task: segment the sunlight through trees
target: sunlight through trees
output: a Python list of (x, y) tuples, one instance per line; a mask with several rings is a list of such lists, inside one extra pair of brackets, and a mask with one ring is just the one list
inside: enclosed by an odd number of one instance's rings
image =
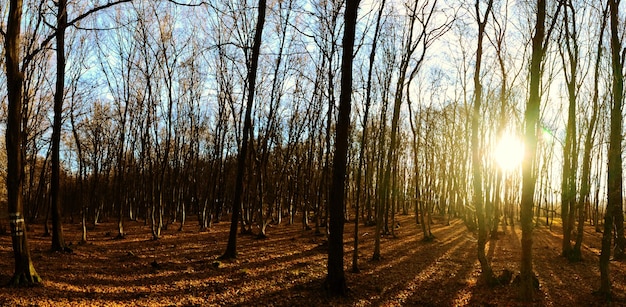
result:
[[(508, 1), (468, 0), (230, 0), (226, 1), (178, 0), (13, 0), (0, 3), (0, 34), (1, 46), (0, 129), (5, 135), (1, 156), (0, 231), (10, 233), (15, 265), (12, 285), (41, 284), (28, 243), (30, 226), (41, 226), (55, 258), (71, 255), (75, 248), (88, 248), (102, 228), (124, 243), (136, 225), (145, 226), (156, 243), (173, 233), (194, 229), (208, 234), (220, 223), (229, 223), (229, 240), (205, 247), (224, 251), (217, 263), (258, 257), (239, 249), (237, 241), (249, 234), (263, 245), (280, 227), (297, 227), (302, 235), (321, 244), (328, 255), (326, 288), (333, 295), (345, 295), (361, 266), (377, 266), (396, 257), (394, 242), (407, 228), (420, 237), (420, 244), (439, 244), (440, 227), (462, 227), (477, 249), (469, 264), (478, 262), (476, 287), (513, 286), (524, 301), (538, 300), (548, 273), (537, 270), (533, 258), (541, 251), (534, 240), (537, 231), (546, 229), (558, 237), (560, 255), (568, 262), (598, 261), (597, 279), (582, 282), (598, 287), (604, 299), (612, 298), (611, 270), (622, 265), (625, 253), (623, 194), (623, 141), (624, 11), (619, 0)], [(520, 261), (502, 267), (494, 254), (499, 238), (517, 234), (515, 252)], [(80, 239), (68, 238), (64, 230), (80, 224)], [(344, 251), (352, 255), (352, 273), (344, 272)], [(588, 242), (602, 232), (601, 248)]]

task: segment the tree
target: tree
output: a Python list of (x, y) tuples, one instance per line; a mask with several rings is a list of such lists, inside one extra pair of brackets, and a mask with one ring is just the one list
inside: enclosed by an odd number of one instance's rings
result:
[(493, 272), (490, 264), (485, 254), (485, 248), (487, 240), (488, 228), (486, 221), (484, 201), (482, 186), (483, 181), (482, 174), (483, 170), (481, 153), (478, 135), (479, 125), (479, 117), (481, 117), (482, 90), (482, 86), (480, 78), (483, 50), (482, 45), (486, 26), (493, 4), (493, 0), (489, 0), (485, 9), (484, 15), (481, 20), (480, 0), (476, 0), (475, 5), (476, 18), (478, 25), (478, 38), (476, 56), (476, 61), (474, 75), (474, 101), (473, 112), (471, 122), (471, 135), (473, 183), (473, 203), (476, 208), (476, 212), (478, 223), (478, 232), (477, 253), (478, 259), (481, 265), (481, 278), (488, 283), (493, 283)]
[(341, 90), (335, 140), (335, 150), (333, 160), (332, 185), (331, 183), (329, 210), (328, 272), (325, 285), (330, 294), (335, 296), (344, 295), (347, 289), (344, 272), (344, 252), (343, 248), (344, 212), (345, 183), (347, 159), (349, 143), (350, 121), (352, 86), (352, 66), (354, 54), (354, 44), (357, 20), (357, 13), (360, 0), (346, 0), (346, 6), (344, 18), (344, 30), (341, 73)]
[(576, 15), (576, 11), (571, 0), (568, 0), (565, 6), (562, 33), (565, 46), (560, 46), (559, 50), (563, 64), (563, 70), (568, 96), (568, 111), (565, 143), (563, 147), (563, 160), (561, 194), (561, 213), (563, 229), (562, 255), (573, 260), (579, 260), (580, 254), (572, 255), (571, 236), (574, 226), (574, 222), (576, 203), (576, 188), (578, 160), (578, 149), (576, 119), (576, 112), (577, 100), (579, 89), (578, 79), (579, 67), (579, 47), (578, 42), (579, 38), (577, 28)]
[(262, 40), (262, 36), (265, 19), (266, 0), (259, 0), (257, 21), (252, 49), (252, 53), (248, 63), (248, 87), (247, 100), (244, 118), (243, 133), (237, 160), (237, 169), (235, 187), (235, 192), (233, 201), (231, 223), (228, 244), (225, 252), (220, 258), (227, 259), (235, 258), (237, 255), (236, 247), (237, 227), (239, 221), (243, 190), (243, 179), (246, 168), (246, 160), (248, 153), (248, 141), (252, 126), (251, 115), (254, 99), (258, 62)]
[(41, 280), (35, 269), (31, 259), (24, 219), (24, 214), (22, 188), (24, 169), (21, 150), (22, 144), (22, 133), (21, 129), (22, 113), (22, 96), (24, 75), (20, 68), (20, 45), (22, 10), (22, 0), (11, 0), (5, 36), (5, 63), (7, 82), (8, 111), (6, 137), (7, 159), (7, 187), (8, 207), (11, 226), (12, 245), (14, 250), (15, 270), (10, 284), (16, 286), (39, 284)]
[(539, 118), (540, 96), (540, 87), (542, 72), (542, 63), (544, 52), (543, 42), (545, 34), (546, 4), (546, 0), (537, 0), (535, 32), (532, 41), (532, 52), (530, 66), (530, 78), (529, 97), (527, 101), (524, 117), (525, 127), (525, 148), (524, 158), (522, 164), (522, 182), (521, 217), (522, 237), (521, 242), (522, 248), (520, 278), (520, 291), (521, 299), (527, 301), (532, 301), (535, 289), (532, 256), (533, 208), (536, 178), (535, 173), (536, 162), (537, 134), (537, 127)]
[(608, 157), (607, 200), (604, 221), (604, 231), (602, 237), (602, 244), (599, 265), (601, 275), (600, 294), (610, 299), (612, 289), (609, 273), (609, 263), (614, 222), (617, 223), (616, 213), (621, 214), (622, 198), (622, 151), (621, 147), (622, 131), (622, 111), (623, 89), (623, 63), (621, 54), (622, 49), (618, 31), (619, 23), (619, 6), (620, 0), (609, 0), (610, 14), (610, 33), (611, 57), (613, 81), (612, 84), (612, 104), (610, 118), (610, 129)]
[[(599, 35), (596, 48), (593, 81), (592, 105), (590, 121), (586, 132), (583, 152), (582, 167), (581, 182), (578, 217), (577, 235), (575, 245), (572, 252), (574, 256), (581, 254), (581, 250), (583, 233), (583, 228), (586, 215), (590, 213), (590, 196), (591, 190), (590, 179), (592, 160), (591, 155), (596, 134), (599, 110), (599, 84), (601, 63), (603, 56), (603, 39), (607, 21), (608, 1), (601, 13), (601, 23), (599, 31)], [(594, 225), (598, 227), (597, 220)]]
[(72, 251), (65, 244), (61, 219), (60, 178), (60, 151), (63, 105), (65, 90), (65, 71), (66, 67), (65, 38), (66, 30), (69, 26), (74, 24), (96, 12), (101, 10), (123, 2), (128, 2), (132, 0), (123, 0), (107, 3), (88, 10), (68, 23), (67, 0), (60, 0), (56, 3), (57, 9), (57, 19), (56, 28), (53, 35), (48, 36), (44, 41), (41, 46), (35, 53), (41, 51), (53, 37), (56, 39), (56, 85), (54, 97), (54, 115), (52, 137), (51, 179), (50, 186), (50, 195), (53, 231), (52, 232), (52, 251)]
[[(607, 181), (610, 196), (607, 197), (607, 202), (612, 204), (614, 210), (613, 214), (615, 229), (615, 241), (614, 258), (618, 260), (622, 260), (626, 258), (626, 239), (624, 231), (623, 190), (622, 147), (622, 124), (623, 118), (622, 113), (623, 107), (624, 75), (623, 71), (625, 54), (621, 41), (622, 37), (618, 32), (618, 28), (619, 19), (613, 21), (613, 9), (612, 7), (611, 22), (611, 42), (612, 62), (613, 84), (613, 96), (610, 125), (610, 141), (608, 157), (610, 170)], [(616, 18), (619, 18), (619, 5), (622, 0), (610, 0), (614, 7)], [(610, 172), (614, 172), (612, 177)]]
[[(496, 59), (501, 77), (499, 93), (500, 106), (499, 117), (496, 129), (496, 136), (501, 139), (505, 136), (505, 130), (507, 126), (511, 107), (509, 100), (510, 95), (509, 80), (509, 73), (505, 62), (507, 54), (505, 53), (506, 45), (505, 39), (507, 30), (507, 25), (509, 21), (508, 10), (508, 3), (505, 3), (504, 8), (505, 13), (500, 15), (500, 18), (494, 16), (494, 31), (493, 36), (487, 36), (494, 48), (496, 53)], [(507, 173), (503, 168), (496, 174), (494, 190), (493, 210), (491, 234), (490, 238), (494, 239), (498, 237), (498, 230), (500, 222), (500, 218), (504, 204), (502, 194), (507, 192), (501, 188), (507, 186), (502, 182), (506, 180)], [(512, 73), (514, 80), (518, 74)]]
[[(386, 207), (389, 203), (391, 186), (391, 174), (393, 161), (396, 161), (396, 157), (398, 149), (398, 136), (400, 111), (407, 77), (407, 73), (412, 60), (413, 55), (420, 45), (422, 48), (416, 63), (409, 76), (409, 84), (413, 76), (419, 71), (421, 64), (425, 58), (427, 47), (431, 44), (431, 40), (435, 39), (447, 30), (447, 24), (439, 27), (429, 28), (437, 10), (437, 0), (431, 3), (427, 1), (423, 3), (417, 0), (415, 0), (411, 7), (407, 6), (409, 18), (408, 27), (401, 57), (399, 74), (397, 79), (394, 100), (390, 136), (390, 143), (385, 153), (381, 150), (381, 157), (386, 157), (380, 161), (382, 165), (380, 178), (381, 182), (378, 187), (378, 194), (377, 206), (375, 244), (373, 256), (373, 260), (380, 260), (380, 232), (382, 225), (382, 216)], [(425, 240), (429, 240), (434, 239), (429, 235), (425, 236)], [(416, 23), (420, 26), (419, 30), (415, 31)], [(385, 125), (385, 121), (381, 121), (381, 125)]]
[[(282, 168), (279, 175), (274, 178), (270, 178), (270, 170), (268, 170), (274, 145), (281, 145), (278, 136), (282, 134), (280, 131), (280, 123), (277, 117), (281, 110), (281, 104), (284, 94), (284, 79), (287, 74), (284, 67), (284, 61), (289, 59), (285, 51), (288, 47), (287, 43), (288, 33), (288, 26), (291, 21), (291, 14), (293, 10), (293, 0), (291, 0), (284, 5), (288, 6), (283, 10), (283, 3), (279, 1), (277, 10), (278, 16), (278, 21), (276, 29), (279, 43), (272, 76), (271, 88), (269, 98), (269, 109), (267, 112), (267, 119), (264, 129), (259, 128), (258, 143), (255, 152), (255, 160), (258, 190), (258, 215), (260, 227), (259, 234), (259, 238), (265, 238), (267, 226), (272, 219), (272, 215), (274, 207), (273, 204), (277, 202), (277, 210), (279, 222), (281, 217), (280, 211), (281, 207), (280, 195), (283, 190), (283, 176), (285, 168)], [(275, 186), (274, 188), (268, 188), (273, 182)], [(264, 204), (269, 204), (266, 209)], [(276, 157), (280, 155), (275, 152)], [(291, 147), (289, 143), (286, 147)]]
[(57, 5), (56, 52), (56, 62), (57, 76), (54, 100), (54, 118), (52, 138), (52, 152), (51, 165), (52, 169), (50, 189), (52, 220), (52, 251), (71, 251), (65, 244), (61, 219), (60, 194), (60, 145), (63, 105), (65, 81), (65, 30), (67, 26), (67, 0), (58, 0)]
[(354, 244), (352, 270), (354, 273), (359, 272), (358, 263), (358, 246), (359, 212), (362, 186), (361, 185), (362, 173), (365, 157), (365, 150), (367, 146), (368, 136), (368, 121), (371, 104), (372, 80), (372, 74), (375, 60), (376, 50), (381, 23), (381, 21), (386, 1), (382, 0), (380, 6), (377, 17), (369, 58), (369, 63), (367, 76), (366, 95), (365, 106), (363, 118), (363, 128), (361, 140), (356, 178), (356, 184), (357, 190), (356, 194), (355, 219)]

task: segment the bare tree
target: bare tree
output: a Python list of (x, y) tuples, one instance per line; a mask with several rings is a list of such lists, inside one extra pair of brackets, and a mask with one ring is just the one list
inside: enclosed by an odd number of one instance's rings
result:
[(525, 142), (526, 148), (522, 168), (522, 174), (523, 178), (522, 185), (521, 216), (522, 237), (521, 242), (522, 245), (520, 294), (522, 299), (526, 301), (532, 301), (535, 290), (532, 257), (533, 208), (536, 178), (534, 172), (536, 158), (537, 138), (537, 126), (539, 117), (540, 97), (540, 87), (542, 71), (541, 67), (544, 51), (543, 41), (545, 36), (546, 0), (537, 0), (535, 32), (532, 39), (532, 52), (530, 66), (530, 81), (529, 96), (526, 107), (524, 119), (525, 125)]
[(356, 178), (356, 194), (354, 242), (352, 269), (353, 272), (359, 272), (358, 263), (358, 238), (360, 201), (362, 197), (362, 187), (361, 183), (362, 177), (362, 173), (365, 157), (365, 151), (367, 147), (368, 135), (368, 122), (371, 104), (372, 81), (372, 77), (376, 53), (376, 49), (381, 25), (381, 21), (385, 6), (385, 0), (381, 0), (380, 6), (376, 20), (374, 35), (372, 39), (372, 46), (370, 51), (367, 78), (365, 105), (362, 126), (363, 126), (358, 163)]
[(23, 175), (24, 168), (21, 150), (23, 140), (21, 128), (22, 114), (22, 96), (24, 75), (20, 68), (21, 59), (20, 55), (21, 41), (22, 0), (11, 0), (9, 10), (5, 36), (5, 59), (8, 105), (7, 127), (6, 134), (7, 164), (7, 185), (8, 207), (11, 226), (12, 243), (14, 252), (15, 271), (10, 283), (16, 286), (38, 284), (42, 282), (35, 269), (31, 259), (24, 219), (23, 197), (22, 193)]
[[(599, 265), (601, 276), (601, 281), (599, 293), (610, 300), (612, 289), (609, 273), (609, 262), (611, 251), (611, 246), (614, 223), (619, 223), (616, 214), (622, 214), (622, 232), (623, 230), (623, 214), (621, 210), (623, 198), (622, 193), (622, 182), (623, 178), (622, 173), (622, 111), (623, 89), (623, 68), (622, 49), (619, 32), (619, 6), (620, 0), (609, 0), (610, 35), (611, 57), (613, 81), (612, 84), (612, 103), (610, 119), (610, 129), (608, 159), (607, 198), (607, 202), (604, 220), (604, 230), (602, 238), (602, 244)], [(619, 243), (616, 241), (616, 248), (619, 248)], [(618, 241), (620, 240), (618, 232)]]
[[(427, 33), (425, 28), (422, 28), (418, 38), (414, 40), (414, 29), (419, 14), (418, 10), (420, 2), (415, 0), (410, 8), (407, 7), (409, 18), (409, 27), (406, 31), (406, 41), (402, 43), (404, 48), (400, 65), (399, 75), (397, 80), (395, 97), (394, 98), (393, 113), (392, 117), (390, 143), (387, 150), (384, 154), (386, 158), (381, 160), (384, 166), (384, 170), (380, 178), (382, 179), (379, 185), (376, 215), (376, 228), (374, 252), (372, 258), (375, 260), (380, 260), (380, 233), (383, 221), (382, 220), (384, 209), (388, 202), (390, 191), (390, 184), (391, 170), (397, 148), (397, 135), (398, 133), (400, 109), (403, 96), (406, 76), (411, 58), (421, 40)], [(436, 7), (437, 1), (435, 1), (429, 9), (424, 8), (421, 13), (426, 14), (425, 21), (429, 21)]]
[(603, 55), (603, 39), (607, 21), (608, 1), (600, 15), (601, 21), (595, 53), (595, 63), (593, 73), (593, 89), (592, 96), (591, 117), (585, 134), (582, 163), (581, 185), (580, 190), (580, 196), (578, 204), (578, 220), (576, 241), (572, 252), (572, 256), (581, 258), (581, 250), (584, 228), (585, 216), (591, 213), (590, 202), (591, 185), (590, 181), (592, 161), (592, 151), (597, 134), (599, 108), (599, 84), (601, 63)]
[(341, 89), (339, 109), (335, 140), (335, 150), (333, 158), (333, 167), (329, 209), (330, 213), (328, 263), (328, 272), (325, 284), (326, 288), (331, 295), (344, 295), (347, 288), (344, 273), (344, 255), (343, 244), (345, 196), (344, 191), (345, 187), (347, 158), (349, 143), (350, 121), (352, 86), (352, 65), (354, 54), (354, 44), (357, 21), (357, 14), (360, 0), (346, 0), (346, 6), (344, 18), (344, 31), (342, 56)]
[(478, 259), (481, 265), (481, 277), (486, 283), (494, 283), (493, 273), (491, 266), (485, 254), (485, 246), (487, 241), (488, 229), (484, 208), (483, 185), (483, 178), (482, 174), (483, 170), (481, 153), (478, 135), (479, 125), (479, 120), (481, 116), (482, 92), (482, 86), (480, 77), (483, 52), (483, 46), (482, 46), (486, 25), (493, 6), (493, 0), (488, 0), (484, 14), (481, 18), (481, 0), (476, 0), (475, 5), (475, 12), (478, 25), (478, 37), (475, 68), (474, 75), (474, 102), (471, 126), (472, 131), (471, 134), (473, 186), (473, 203), (476, 208), (476, 212), (478, 223), (478, 233), (477, 251)]
[(235, 258), (237, 254), (236, 248), (237, 228), (240, 216), (240, 212), (243, 190), (243, 179), (246, 166), (246, 160), (248, 153), (248, 139), (252, 128), (251, 115), (254, 99), (258, 61), (262, 39), (263, 28), (265, 20), (266, 0), (259, 0), (257, 20), (251, 56), (249, 60), (248, 73), (248, 87), (247, 100), (244, 118), (243, 135), (241, 139), (241, 143), (238, 155), (235, 189), (232, 211), (232, 215), (229, 238), (225, 253), (220, 257), (223, 259)]
[(576, 11), (572, 1), (568, 0), (565, 5), (562, 32), (562, 38), (565, 46), (560, 46), (559, 50), (563, 64), (563, 71), (568, 93), (568, 105), (566, 134), (565, 143), (563, 147), (563, 160), (561, 194), (561, 215), (563, 223), (563, 232), (562, 255), (573, 260), (578, 259), (580, 255), (572, 256), (571, 236), (574, 225), (576, 203), (578, 156), (578, 147), (576, 121), (576, 116), (577, 98), (580, 85), (578, 80), (580, 56), (578, 41), (579, 37), (577, 28)]
[(54, 118), (52, 140), (52, 158), (51, 162), (52, 170), (50, 189), (52, 220), (52, 251), (71, 251), (66, 245), (64, 240), (62, 223), (60, 218), (61, 214), (60, 199), (60, 146), (63, 104), (65, 85), (65, 30), (67, 26), (67, 0), (58, 0), (57, 6), (56, 54), (57, 79), (54, 100)]

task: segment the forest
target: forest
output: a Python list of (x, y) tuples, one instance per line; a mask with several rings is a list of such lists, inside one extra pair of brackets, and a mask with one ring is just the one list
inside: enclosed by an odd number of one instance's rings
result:
[(623, 199), (623, 118), (626, 9), (620, 0), (220, 0), (7, 0), (0, 3), (0, 85), (0, 129), (6, 138), (0, 138), (0, 284), (0, 305), (19, 306), (222, 306), (226, 305), (327, 306), (518, 306), (626, 305), (626, 265)]

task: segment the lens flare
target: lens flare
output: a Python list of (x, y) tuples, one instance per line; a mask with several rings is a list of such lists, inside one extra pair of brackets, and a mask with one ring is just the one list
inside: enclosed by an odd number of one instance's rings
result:
[(496, 161), (502, 170), (506, 171), (510, 171), (514, 169), (520, 165), (524, 156), (524, 146), (522, 141), (517, 137), (511, 134), (504, 134), (501, 138), (496, 146), (494, 153), (494, 157)]

